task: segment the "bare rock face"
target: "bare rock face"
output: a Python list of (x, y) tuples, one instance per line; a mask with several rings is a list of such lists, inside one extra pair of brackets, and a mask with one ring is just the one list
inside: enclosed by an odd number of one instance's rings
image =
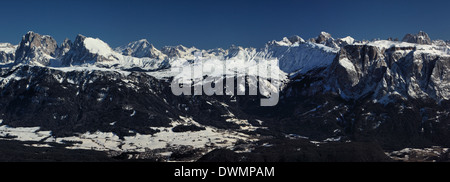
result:
[(362, 82), (367, 82), (371, 85), (379, 82), (382, 75), (383, 67), (387, 67), (385, 61), (382, 61), (383, 56), (380, 50), (376, 47), (361, 45), (355, 46), (348, 46), (342, 49), (339, 54), (335, 59), (331, 67), (331, 76), (337, 80), (333, 83), (338, 87), (336, 91), (340, 93), (345, 96), (352, 96), (356, 93), (359, 94), (367, 85), (362, 84)]
[(94, 58), (93, 56), (89, 56), (89, 52), (88, 50), (84, 48), (84, 41), (86, 38), (85, 36), (78, 34), (70, 49), (66, 54), (66, 56), (62, 58), (62, 65), (66, 65), (79, 64), (84, 63), (87, 59), (91, 59), (90, 60)]
[(41, 35), (30, 31), (23, 37), (21, 42), (18, 47), (15, 54), (15, 63), (20, 63), (40, 65), (45, 65), (43, 66), (49, 65), (51, 60), (54, 59), (56, 48), (57, 50), (57, 44), (55, 40), (51, 37), (46, 35)]
[(56, 51), (56, 57), (61, 58), (59, 57), (63, 57), (67, 52), (69, 52), (72, 46), (72, 41), (69, 39), (67, 37), (61, 45)]
[(409, 34), (405, 35), (405, 36), (402, 41), (404, 42), (420, 44), (431, 45), (432, 43), (431, 39), (430, 38), (426, 32), (420, 31), (419, 33), (414, 35), (415, 34)]
[(446, 70), (450, 70), (450, 56), (418, 51), (413, 47), (393, 47), (387, 49), (369, 45), (350, 45), (342, 48), (339, 54), (335, 59), (329, 69), (330, 79), (327, 81), (332, 91), (338, 93), (345, 98), (349, 98), (358, 99), (369, 94), (373, 94), (373, 98), (379, 101), (388, 100), (390, 96), (400, 96), (404, 98), (430, 98), (438, 101), (444, 99), (449, 99), (450, 81), (450, 73)]

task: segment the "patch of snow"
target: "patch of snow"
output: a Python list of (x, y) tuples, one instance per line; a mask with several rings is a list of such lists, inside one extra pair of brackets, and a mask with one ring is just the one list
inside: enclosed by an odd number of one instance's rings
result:
[(346, 58), (341, 58), (343, 59), (339, 59), (339, 64), (345, 68), (347, 70), (352, 72), (356, 72), (356, 69), (354, 65), (351, 61)]
[(328, 138), (323, 141), (325, 142), (337, 142), (341, 140), (341, 139), (340, 135), (339, 137), (332, 138)]
[(133, 110), (133, 107), (130, 105), (126, 105), (122, 106), (122, 109), (125, 110), (129, 111)]
[(14, 128), (4, 125), (0, 127), (0, 136), (3, 137), (11, 136), (15, 137), (14, 140), (25, 141), (39, 141), (46, 138), (51, 136), (51, 131), (39, 131), (41, 127), (20, 127)]
[(107, 58), (108, 57), (111, 55), (117, 54), (110, 48), (108, 44), (97, 38), (94, 39), (94, 38), (87, 37), (84, 41), (84, 45), (91, 53), (98, 54)]
[(261, 145), (264, 147), (272, 147), (273, 145), (274, 144), (264, 143)]
[(309, 139), (309, 137), (303, 136), (296, 134), (289, 134), (285, 135), (286, 138), (293, 139)]
[(52, 146), (48, 144), (24, 144), (24, 146), (30, 147), (45, 148), (51, 148)]
[(260, 124), (258, 125), (263, 125), (264, 121), (258, 119), (254, 119)]
[(349, 36), (347, 36), (347, 37), (339, 39), (340, 40), (346, 42), (348, 44), (353, 44), (355, 41), (355, 39)]

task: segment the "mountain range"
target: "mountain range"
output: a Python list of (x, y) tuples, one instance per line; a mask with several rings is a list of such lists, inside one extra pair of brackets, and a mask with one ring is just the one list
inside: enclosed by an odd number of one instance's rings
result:
[[(0, 43), (0, 139), (25, 142), (32, 147), (52, 147), (63, 145), (65, 149), (79, 149), (104, 151), (112, 158), (154, 159), (160, 161), (209, 161), (224, 160), (241, 161), (282, 161), (283, 157), (290, 161), (337, 161), (341, 159), (351, 161), (411, 160), (404, 156), (418, 155), (417, 160), (448, 160), (450, 141), (450, 101), (450, 41), (433, 40), (424, 32), (408, 34), (400, 41), (390, 38), (386, 40), (356, 40), (350, 36), (336, 39), (326, 32), (321, 32), (317, 37), (306, 40), (298, 36), (285, 37), (278, 41), (274, 40), (259, 48), (247, 48), (236, 46), (206, 50), (182, 46), (168, 46), (158, 49), (144, 39), (114, 49), (100, 39), (77, 35), (73, 42), (67, 38), (60, 46), (51, 36), (28, 32), (17, 46), (7, 43)], [(265, 94), (251, 95), (176, 96), (171, 93), (170, 83), (177, 74), (172, 68), (184, 68), (197, 59), (196, 52), (202, 52), (202, 59), (242, 70), (261, 61), (276, 60), (282, 79), (282, 84), (279, 103), (273, 107), (259, 107), (259, 101)], [(347, 156), (347, 150), (355, 151), (357, 156)], [(441, 152), (427, 152), (433, 146)], [(319, 157), (325, 155), (335, 156), (331, 158)]]

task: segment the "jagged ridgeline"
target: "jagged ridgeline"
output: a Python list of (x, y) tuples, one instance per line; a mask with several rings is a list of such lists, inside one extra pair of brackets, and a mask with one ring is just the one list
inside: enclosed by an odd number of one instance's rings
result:
[[(78, 35), (73, 41), (68, 39), (59, 45), (51, 36), (28, 32), (18, 45), (0, 43), (0, 136), (2, 140), (33, 142), (38, 146), (62, 145), (70, 149), (87, 149), (113, 152), (113, 156), (134, 155), (138, 158), (155, 158), (163, 160), (175, 160), (192, 161), (215, 149), (221, 149), (201, 160), (216, 160), (215, 153), (223, 153), (235, 157), (233, 152), (248, 153), (254, 148), (261, 152), (275, 152), (273, 145), (296, 147), (325, 146), (307, 154), (316, 157), (329, 152), (331, 146), (343, 151), (347, 146), (357, 151), (367, 145), (374, 149), (370, 157), (358, 155), (358, 159), (386, 160), (384, 151), (397, 150), (409, 147), (450, 146), (450, 120), (449, 116), (450, 78), (450, 41), (432, 40), (426, 33), (408, 34), (401, 41), (387, 40), (359, 41), (349, 37), (335, 39), (329, 33), (321, 32), (318, 37), (305, 40), (299, 36), (286, 37), (279, 41), (271, 41), (261, 48), (245, 48), (237, 46), (205, 50), (180, 45), (157, 48), (144, 39), (114, 49), (100, 39)], [(265, 95), (217, 96), (176, 96), (172, 93), (170, 85), (173, 78), (180, 72), (173, 71), (188, 66), (196, 60), (200, 51), (202, 61), (213, 61), (238, 69), (245, 69), (262, 61), (276, 60), (282, 83), (278, 105), (271, 107), (260, 107), (259, 100)], [(294, 151), (292, 159), (298, 159)]]

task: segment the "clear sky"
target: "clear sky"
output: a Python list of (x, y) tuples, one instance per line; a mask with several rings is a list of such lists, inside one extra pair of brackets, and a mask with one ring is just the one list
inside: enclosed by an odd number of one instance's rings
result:
[(396, 37), (401, 38), (407, 33), (416, 33), (420, 30), (427, 32), (432, 39), (439, 39), (450, 40), (450, 1), (446, 0), (335, 0), (202, 0), (163, 0), (159, 1), (115, 0), (10, 0), (1, 2), (0, 7), (1, 18), (0, 25), (0, 42), (19, 43), (22, 35), (31, 30), (41, 34), (52, 35), (60, 44), (66, 37), (73, 40), (77, 34), (93, 37), (98, 37), (114, 47), (133, 41), (145, 38), (159, 48), (165, 45), (176, 45), (180, 44), (205, 49), (220, 47), (226, 48), (233, 44), (248, 47), (261, 47), (267, 42), (274, 39), (279, 40), (285, 36), (298, 35), (306, 39), (317, 36), (321, 30), (331, 33), (335, 38), (344, 37), (349, 35), (359, 40), (366, 39)]

